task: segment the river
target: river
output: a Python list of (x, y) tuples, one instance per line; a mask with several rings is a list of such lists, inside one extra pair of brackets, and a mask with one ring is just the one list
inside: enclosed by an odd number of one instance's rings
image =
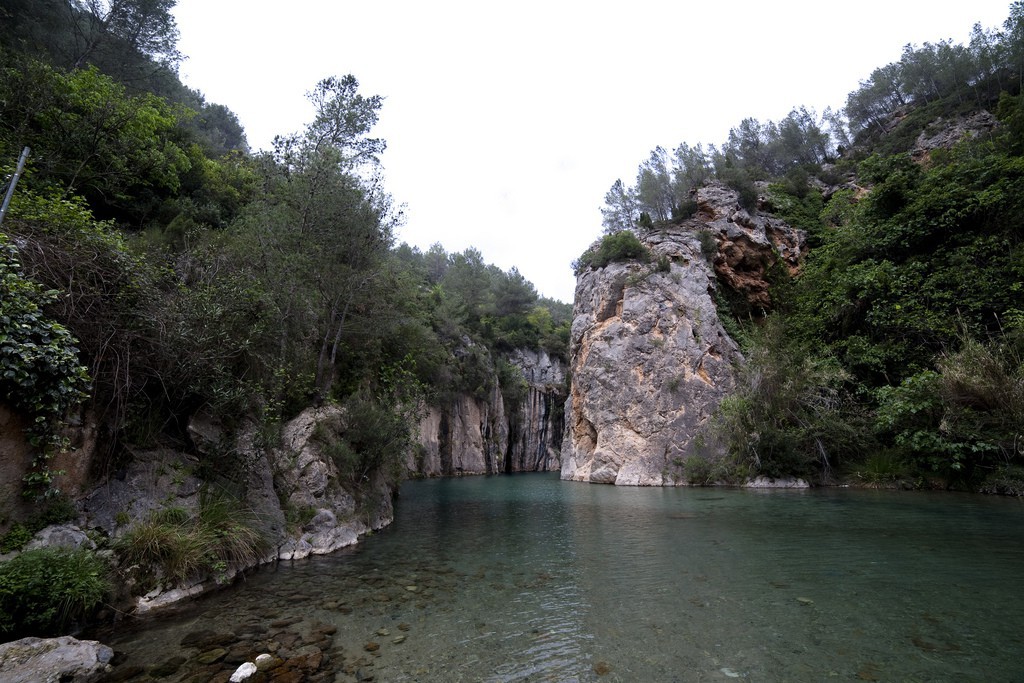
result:
[(631, 488), (571, 483), (546, 474), (413, 481), (402, 485), (394, 525), (339, 553), (265, 568), (171, 616), (127, 622), (95, 635), (122, 653), (121, 676), (166, 664), (175, 681), (222, 682), (245, 659), (269, 650), (290, 662), (291, 681), (561, 681), (824, 681), (991, 682), (1024, 680), (1024, 505), (1019, 500), (963, 494), (830, 489), (763, 491), (675, 488)]

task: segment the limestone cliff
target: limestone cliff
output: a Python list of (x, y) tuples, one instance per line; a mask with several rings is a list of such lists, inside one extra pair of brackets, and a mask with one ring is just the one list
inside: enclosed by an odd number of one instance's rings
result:
[(586, 269), (578, 275), (570, 347), (571, 384), (561, 458), (563, 479), (629, 485), (670, 485), (682, 483), (676, 476), (683, 461), (694, 453), (695, 440), (717, 406), (733, 387), (735, 366), (743, 361), (737, 345), (723, 329), (716, 306), (716, 290), (723, 285), (746, 297), (752, 306), (770, 308), (766, 271), (779, 258), (795, 269), (803, 248), (803, 235), (777, 219), (753, 214), (739, 207), (737, 193), (717, 182), (698, 191), (698, 216), (681, 224), (643, 231), (639, 236), (654, 258), (649, 262), (613, 262), (602, 268)]
[(462, 393), (444, 405), (427, 407), (419, 426), (419, 452), (411, 455), (408, 465), (411, 472), (421, 476), (440, 476), (460, 474), (489, 474), (534, 471), (554, 471), (560, 468), (559, 456), (563, 431), (561, 405), (565, 397), (564, 387), (565, 371), (563, 363), (543, 352), (520, 350), (513, 354), (511, 362), (522, 371), (527, 386), (526, 397), (517, 405), (507, 407), (497, 377), (486, 398)]

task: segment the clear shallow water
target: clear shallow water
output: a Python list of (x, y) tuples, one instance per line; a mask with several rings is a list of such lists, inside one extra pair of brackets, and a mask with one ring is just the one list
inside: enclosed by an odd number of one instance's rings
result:
[(835, 490), (757, 492), (721, 489), (642, 489), (561, 482), (556, 475), (518, 475), (409, 482), (403, 486), (394, 525), (346, 551), (260, 570), (233, 587), (199, 601), (181, 614), (94, 635), (129, 655), (123, 666), (147, 667), (180, 653), (188, 659), (168, 680), (221, 681), (236, 667), (231, 655), (205, 667), (195, 661), (203, 647), (181, 648), (181, 639), (198, 631), (232, 634), (243, 642), (224, 645), (235, 654), (275, 649), (285, 660), (305, 648), (325, 655), (318, 666), (305, 669), (305, 681), (353, 681), (371, 675), (375, 681), (928, 681), (1024, 681), (1024, 503), (1010, 499), (952, 494)]

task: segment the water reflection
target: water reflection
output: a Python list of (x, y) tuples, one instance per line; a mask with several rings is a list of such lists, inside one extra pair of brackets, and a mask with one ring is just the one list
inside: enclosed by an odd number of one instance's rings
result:
[[(126, 653), (143, 681), (148, 667), (181, 653), (177, 679), (203, 682), (223, 679), (250, 652), (271, 651), (292, 666), (298, 680), (457, 681), (812, 681), (833, 680), (926, 681), (1013, 681), (1022, 679), (1024, 604), (1020, 581), (1024, 564), (1024, 505), (1012, 500), (960, 495), (836, 490), (769, 493), (711, 489), (636, 489), (563, 482), (548, 474), (414, 482), (404, 485), (394, 525), (348, 551), (257, 572), (234, 588), (201, 601), (182, 615), (101, 636)], [(214, 649), (180, 643), (203, 631), (240, 637)], [(203, 654), (221, 649), (227, 653), (212, 663), (200, 664)]]

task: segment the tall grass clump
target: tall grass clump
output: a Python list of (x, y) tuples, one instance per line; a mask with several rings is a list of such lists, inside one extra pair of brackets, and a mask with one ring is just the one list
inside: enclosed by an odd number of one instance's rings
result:
[(267, 543), (255, 526), (252, 514), (226, 493), (207, 493), (202, 494), (198, 513), (194, 515), (180, 508), (172, 507), (152, 512), (147, 520), (131, 528), (114, 546), (122, 566), (156, 582), (162, 580), (178, 583), (210, 576), (221, 578), (228, 569), (251, 566), (258, 561)]

